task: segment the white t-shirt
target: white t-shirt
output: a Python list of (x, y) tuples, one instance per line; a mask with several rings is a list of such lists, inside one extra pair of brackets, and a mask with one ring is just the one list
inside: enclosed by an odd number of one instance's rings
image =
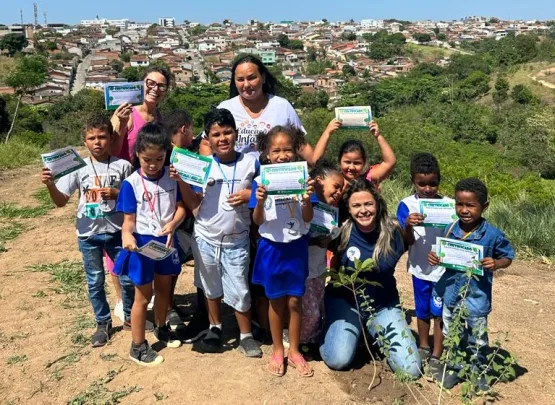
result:
[[(430, 266), (428, 263), (428, 253), (432, 250), (432, 246), (436, 244), (436, 237), (443, 237), (445, 232), (444, 228), (435, 228), (429, 227), (417, 226), (413, 228), (415, 243), (409, 247), (409, 252), (407, 264), (408, 272), (420, 279), (434, 282), (438, 282), (445, 270), (443, 266)], [(406, 220), (411, 213), (420, 213), (420, 205), (417, 195), (413, 195), (402, 200), (399, 205), (397, 212), (397, 217), (402, 227), (405, 228)], [(443, 197), (437, 201), (454, 201), (447, 197)]]
[(59, 191), (69, 197), (77, 190), (79, 190), (79, 199), (76, 223), (76, 232), (78, 236), (84, 237), (96, 234), (120, 232), (124, 216), (116, 211), (116, 200), (101, 200), (99, 189), (105, 187), (120, 189), (123, 181), (132, 173), (133, 167), (128, 161), (111, 156), (108, 161), (94, 162), (94, 171), (92, 164), (91, 157), (84, 159), (86, 166), (59, 179), (56, 184)]
[(197, 215), (194, 228), (196, 235), (208, 242), (225, 248), (235, 246), (248, 238), (251, 220), (248, 204), (244, 204), (237, 207), (231, 207), (227, 202), (227, 198), (231, 194), (251, 187), (254, 177), (258, 175), (259, 163), (255, 155), (238, 153), (236, 158), (233, 162), (223, 163), (214, 155), (214, 160), (209, 173), (207, 185), (204, 190), (204, 196)]
[(240, 101), (240, 96), (221, 102), (218, 107), (228, 109), (232, 114), (235, 120), (238, 132), (238, 136), (235, 145), (236, 151), (247, 153), (256, 153), (256, 146), (257, 138), (259, 133), (266, 133), (273, 127), (278, 125), (294, 127), (306, 132), (297, 114), (290, 103), (285, 99), (281, 97), (273, 95), (269, 95), (269, 100), (267, 105), (259, 118), (251, 118)]
[(129, 214), (136, 214), (136, 221), (135, 232), (141, 235), (159, 236), (159, 233), (166, 224), (173, 220), (175, 214), (178, 201), (181, 201), (181, 195), (176, 181), (170, 178), (168, 169), (164, 168), (161, 177), (157, 179), (150, 179), (141, 175), (139, 170), (135, 172), (124, 181), (119, 194), (117, 205), (117, 211)]

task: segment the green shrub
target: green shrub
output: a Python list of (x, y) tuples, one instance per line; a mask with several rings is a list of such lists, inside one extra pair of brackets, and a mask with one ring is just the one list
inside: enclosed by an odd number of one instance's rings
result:
[(6, 144), (2, 142), (0, 145), (0, 169), (8, 169), (20, 167), (32, 163), (38, 162), (40, 159), (40, 153), (45, 151), (37, 145), (35, 145), (16, 139), (12, 139)]

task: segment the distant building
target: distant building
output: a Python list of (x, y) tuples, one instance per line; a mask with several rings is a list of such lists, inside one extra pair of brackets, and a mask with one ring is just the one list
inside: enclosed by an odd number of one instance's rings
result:
[(253, 48), (244, 48), (235, 52), (235, 56), (242, 54), (251, 54), (259, 57), (264, 64), (268, 65), (272, 65), (276, 63), (276, 51), (272, 50), (264, 50)]
[(119, 19), (111, 20), (103, 18), (96, 18), (93, 20), (81, 20), (80, 25), (87, 27), (102, 27), (104, 28), (109, 26), (113, 26), (122, 29), (128, 29), (129, 19)]
[(361, 19), (361, 28), (364, 29), (379, 29), (384, 28), (384, 20), (367, 19), (363, 19), (362, 21)]
[(174, 28), (175, 26), (175, 18), (159, 18), (158, 23), (161, 27), (170, 28)]

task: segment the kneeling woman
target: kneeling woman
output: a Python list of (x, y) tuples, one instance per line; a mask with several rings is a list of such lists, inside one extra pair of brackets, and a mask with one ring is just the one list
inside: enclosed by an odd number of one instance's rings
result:
[[(334, 251), (338, 267), (355, 268), (355, 258), (362, 262), (370, 258), (374, 259), (376, 264), (372, 271), (359, 273), (359, 277), (380, 285), (368, 284), (362, 287), (365, 295), (371, 300), (372, 315), (361, 306), (362, 324), (366, 326), (371, 337), (384, 346), (388, 363), (394, 372), (403, 372), (413, 377), (420, 376), (420, 361), (416, 344), (400, 306), (399, 296), (394, 275), (395, 267), (404, 250), (401, 230), (396, 222), (388, 216), (386, 203), (372, 183), (365, 179), (360, 178), (351, 182), (343, 197), (349, 211), (349, 218), (343, 225), (338, 245)], [(328, 367), (338, 370), (348, 368), (353, 361), (362, 329), (355, 300), (352, 292), (344, 287), (335, 287), (331, 284), (326, 288), (325, 299), (326, 322), (324, 341), (320, 348), (321, 356)], [(384, 342), (379, 336), (383, 336), (388, 342)], [(358, 297), (359, 305), (362, 299)]]

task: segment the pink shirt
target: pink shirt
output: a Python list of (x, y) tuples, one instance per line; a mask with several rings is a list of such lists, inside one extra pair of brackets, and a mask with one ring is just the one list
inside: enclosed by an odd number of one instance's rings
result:
[[(117, 156), (118, 157), (132, 162), (134, 153), (133, 152), (134, 146), (139, 132), (147, 123), (142, 117), (136, 108), (132, 106), (131, 121), (131, 126), (128, 130), (126, 137), (124, 138), (121, 150)], [(155, 122), (161, 121), (160, 113), (156, 110), (156, 117)]]

